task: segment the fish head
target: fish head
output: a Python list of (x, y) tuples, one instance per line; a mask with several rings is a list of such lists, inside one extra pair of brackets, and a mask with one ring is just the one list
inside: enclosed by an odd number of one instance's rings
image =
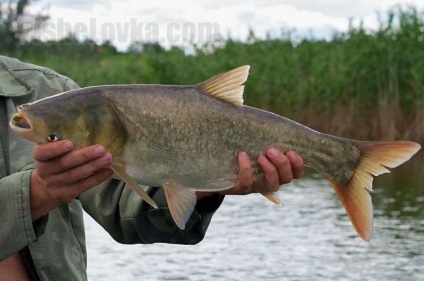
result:
[(29, 104), (18, 105), (17, 109), (18, 113), (14, 114), (11, 118), (9, 124), (13, 131), (19, 135), (30, 141), (37, 143), (43, 143), (48, 141), (47, 137), (44, 136), (47, 129), (42, 119), (35, 117), (27, 107)]
[(16, 108), (18, 112), (11, 117), (10, 122), (11, 129), (21, 136), (35, 143), (41, 143), (52, 142), (62, 140), (71, 140), (76, 148), (82, 147), (94, 144), (101, 144), (116, 157), (122, 154), (128, 139), (129, 135), (125, 125), (121, 121), (120, 115), (113, 104), (100, 98), (75, 100), (71, 98), (61, 99), (67, 96), (59, 96), (57, 97), (51, 97), (31, 103), (21, 105)]
[(69, 116), (69, 111), (63, 111), (60, 106), (56, 108), (41, 104), (30, 103), (17, 106), (17, 113), (12, 116), (9, 123), (13, 131), (19, 135), (35, 143), (42, 143), (58, 141), (64, 139), (68, 139), (73, 141), (76, 147), (81, 147), (89, 144), (89, 140), (85, 137), (81, 135), (87, 134), (86, 123), (73, 112), (73, 116)]

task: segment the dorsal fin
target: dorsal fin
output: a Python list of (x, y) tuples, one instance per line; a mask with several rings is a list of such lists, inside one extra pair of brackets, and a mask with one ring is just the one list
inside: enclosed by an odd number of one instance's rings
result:
[(217, 98), (231, 103), (239, 106), (243, 105), (243, 96), (244, 86), (243, 84), (247, 79), (249, 73), (250, 65), (244, 65), (224, 73), (219, 74), (195, 86), (197, 89), (208, 94)]

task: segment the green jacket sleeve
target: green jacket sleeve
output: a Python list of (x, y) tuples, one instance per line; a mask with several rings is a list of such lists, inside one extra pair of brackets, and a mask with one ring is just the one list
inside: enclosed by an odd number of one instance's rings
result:
[(184, 230), (179, 229), (174, 223), (166, 204), (166, 199), (162, 188), (146, 188), (147, 192), (158, 205), (159, 209), (154, 209), (142, 200), (139, 195), (129, 188), (126, 188), (124, 183), (116, 180), (110, 180), (80, 195), (80, 199), (85, 210), (88, 213), (118, 242), (127, 244), (140, 243), (157, 243), (196, 244), (202, 240), (209, 225), (212, 216), (222, 202), (224, 197), (217, 194), (198, 201), (195, 209)]
[(31, 216), (29, 197), (29, 179), (30, 171), (26, 171), (22, 172), (19, 172), (0, 180), (1, 193), (0, 200), (0, 222), (2, 230), (0, 233), (1, 248), (0, 246), (0, 261), (6, 258), (10, 255), (21, 249), (30, 243), (36, 241), (43, 232), (43, 227), (38, 228), (34, 227)]
[(45, 216), (33, 223), (31, 216), (30, 203), (30, 174), (33, 167), (32, 151), (34, 144), (18, 136), (12, 132), (8, 125), (9, 119), (16, 111), (16, 106), (39, 98), (73, 88), (77, 87), (74, 82), (47, 69), (21, 63), (17, 60), (0, 57), (0, 244), (0, 261), (39, 239), (43, 235), (49, 216)]
[[(29, 142), (10, 131), (8, 120), (16, 111), (16, 105), (37, 100), (44, 97), (78, 87), (75, 82), (48, 69), (21, 63), (15, 60), (7, 59), (0, 56), (0, 96), (3, 100), (0, 105), (6, 107), (0, 111), (6, 113), (0, 116), (1, 145), (0, 154), (0, 219), (0, 260), (36, 241), (44, 241), (48, 231), (52, 231), (60, 226), (59, 219), (65, 221), (67, 217), (60, 217), (61, 212), (52, 212), (36, 222), (31, 221), (29, 190), (30, 172), (33, 168), (32, 151), (34, 144)], [(156, 209), (152, 209), (136, 194), (123, 183), (117, 180), (109, 180), (81, 195), (79, 199), (84, 209), (109, 232), (114, 239), (122, 243), (153, 243), (158, 242), (191, 244), (198, 243), (204, 236), (213, 214), (223, 200), (223, 196), (216, 195), (199, 201), (185, 229), (181, 230), (175, 226), (168, 210), (162, 189), (150, 188), (146, 190), (160, 207)]]

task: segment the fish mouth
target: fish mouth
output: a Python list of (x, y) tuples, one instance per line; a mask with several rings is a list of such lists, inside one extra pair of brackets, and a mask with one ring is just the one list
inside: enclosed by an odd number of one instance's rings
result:
[(30, 141), (37, 143), (47, 142), (42, 138), (40, 137), (35, 133), (34, 129), (29, 120), (22, 111), (23, 107), (24, 106), (18, 106), (18, 113), (14, 114), (11, 118), (9, 123), (11, 128), (14, 132)]
[(31, 125), (22, 113), (16, 113), (11, 117), (10, 124), (12, 128), (12, 129), (25, 130), (31, 130)]

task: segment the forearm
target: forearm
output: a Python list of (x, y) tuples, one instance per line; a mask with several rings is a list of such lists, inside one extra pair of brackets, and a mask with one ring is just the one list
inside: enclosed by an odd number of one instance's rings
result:
[(8, 176), (0, 180), (0, 191), (2, 195), (0, 198), (0, 222), (1, 226), (0, 237), (0, 241), (1, 245), (0, 250), (0, 261), (3, 260), (12, 254), (20, 250), (31, 242), (36, 241), (43, 234), (45, 223), (45, 217), (34, 223), (33, 224), (30, 206), (30, 175), (31, 171), (23, 171)]
[(181, 230), (175, 225), (167, 207), (165, 196), (161, 188), (149, 188), (147, 191), (160, 208), (154, 209), (146, 203), (134, 192), (130, 189), (124, 187), (124, 184), (116, 180), (111, 180), (80, 195), (80, 199), (84, 208), (97, 222), (103, 226), (116, 241), (127, 244), (142, 243), (154, 243), (161, 242), (165, 243), (194, 244), (202, 240), (204, 236), (213, 214), (220, 205), (224, 197), (217, 194), (210, 196), (198, 201), (196, 208), (187, 224), (185, 229)]
[(30, 203), (31, 217), (33, 221), (35, 221), (42, 217), (46, 215), (52, 210), (58, 207), (60, 205), (50, 197), (44, 190), (37, 181), (36, 170), (32, 170), (30, 177)]

